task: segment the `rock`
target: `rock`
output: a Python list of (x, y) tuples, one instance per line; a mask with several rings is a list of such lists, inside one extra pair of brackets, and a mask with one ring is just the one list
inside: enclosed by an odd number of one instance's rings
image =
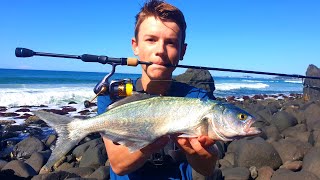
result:
[(0, 120), (0, 125), (10, 125), (16, 123), (16, 121), (12, 120)]
[(48, 148), (49, 147), (57, 140), (57, 135), (53, 134), (51, 134), (51, 136), (50, 134), (45, 142), (45, 144)]
[(77, 111), (77, 109), (73, 107), (69, 106), (63, 106), (62, 109), (62, 111), (67, 112), (72, 112)]
[(62, 171), (56, 171), (58, 172), (54, 172), (45, 174), (41, 174), (33, 177), (32, 180), (64, 180), (68, 178), (76, 178), (80, 177), (80, 176), (73, 173)]
[(79, 175), (81, 177), (87, 177), (92, 174), (95, 170), (94, 168), (86, 167), (74, 167), (76, 168), (71, 168), (64, 171), (72, 173)]
[(309, 140), (310, 143), (315, 147), (320, 147), (320, 130), (317, 130), (313, 131), (311, 136)]
[(106, 151), (105, 146), (104, 144), (100, 144), (94, 147), (88, 148), (82, 157), (80, 161), (79, 167), (90, 167), (97, 168), (102, 165), (104, 165), (107, 159), (107, 155)]
[(39, 172), (42, 167), (46, 162), (47, 160), (44, 156), (44, 155), (38, 152), (36, 152), (32, 154), (30, 158), (25, 161), (25, 163), (26, 163), (32, 167), (38, 174)]
[(301, 170), (303, 162), (301, 161), (291, 161), (293, 162), (288, 161), (281, 166), (279, 167), (282, 168), (287, 169), (295, 172)]
[(272, 177), (271, 180), (302, 180), (318, 180), (318, 178), (313, 174), (309, 172), (303, 171), (297, 172), (293, 172), (289, 170), (280, 169), (276, 171)]
[(298, 140), (291, 138), (285, 138), (287, 139), (282, 139), (277, 142), (272, 142), (273, 147), (276, 149), (279, 154), (281, 158), (283, 163), (287, 162), (288, 161), (295, 161), (302, 160), (305, 154), (312, 148), (311, 144), (310, 144), (306, 142), (302, 142)]
[(73, 155), (78, 159), (80, 159), (84, 154), (87, 149), (91, 147), (91, 148), (95, 147), (100, 144), (102, 144), (102, 140), (101, 138), (97, 138), (97, 139), (92, 140), (82, 144), (76, 147), (72, 152)]
[(281, 159), (278, 153), (271, 144), (268, 143), (260, 137), (257, 137), (251, 140), (243, 139), (242, 139), (238, 141), (233, 141), (229, 146), (233, 143), (237, 143), (235, 154), (235, 164), (236, 166), (245, 167), (250, 168), (248, 167), (254, 166), (258, 168), (265, 166), (269, 166), (273, 168), (273, 169), (277, 169), (282, 163)]
[(194, 69), (190, 69), (190, 68), (186, 70), (186, 72), (175, 77), (173, 79), (180, 82), (188, 84), (195, 87), (203, 89), (209, 92), (210, 95), (212, 95), (211, 99), (212, 98), (214, 97), (213, 94), (214, 89), (215, 91), (215, 86), (214, 81), (209, 71), (208, 70)]
[(13, 117), (21, 115), (20, 114), (12, 112), (3, 112), (5, 113), (1, 112), (0, 115), (0, 116), (5, 117)]
[(222, 169), (222, 175), (224, 176), (224, 180), (245, 180), (249, 179), (250, 175), (250, 171), (247, 168), (243, 167), (237, 167), (233, 168), (228, 168)]
[(50, 112), (61, 115), (65, 115), (69, 113), (67, 112), (62, 110), (54, 109), (42, 109), (45, 111)]
[(21, 161), (17, 160), (14, 160), (9, 162), (1, 169), (4, 170), (10, 169), (12, 170), (16, 173), (13, 173), (18, 176), (25, 177), (33, 176), (37, 174), (37, 173), (32, 167), (25, 163)]
[(15, 111), (16, 112), (31, 112), (30, 109), (24, 108), (22, 108)]
[(34, 152), (38, 152), (44, 150), (44, 144), (38, 139), (34, 137), (29, 137), (16, 144), (15, 146), (12, 153), (14, 158), (21, 159), (26, 159), (30, 157)]
[(3, 106), (0, 106), (0, 112), (8, 111), (7, 110), (7, 108)]
[(1, 171), (0, 172), (0, 179), (3, 180), (26, 180), (27, 178), (22, 177), (15, 175), (15, 172), (13, 170), (9, 169)]
[(268, 137), (269, 141), (276, 141), (280, 139), (281, 139), (281, 137), (279, 131), (276, 126), (272, 124), (273, 125), (267, 126), (266, 126), (262, 128), (261, 129), (267, 137)]
[[(307, 78), (304, 81), (303, 85), (304, 85), (303, 91), (303, 95), (305, 100), (313, 101), (320, 100), (320, 80), (315, 79), (311, 79)], [(308, 76), (313, 76), (320, 77), (320, 71), (316, 65), (310, 64), (307, 69), (306, 74)]]
[(93, 172), (89, 177), (88, 175), (88, 178), (103, 179), (109, 179), (110, 177), (110, 167), (106, 166), (101, 166)]
[(314, 174), (319, 178), (320, 178), (320, 148), (318, 147), (314, 147), (304, 156), (303, 161), (303, 166), (302, 170), (310, 172)]
[(251, 178), (256, 179), (257, 178), (258, 174), (257, 168), (255, 166), (251, 166), (249, 169)]
[(320, 106), (316, 104), (310, 104), (306, 109), (304, 112), (304, 115), (306, 120), (306, 124), (309, 131), (316, 130), (320, 130)]
[(25, 121), (26, 126), (27, 125), (34, 124), (47, 124), (45, 122), (38, 117), (36, 116), (32, 116), (28, 117)]
[(265, 166), (258, 169), (258, 178), (257, 176), (256, 180), (270, 180), (274, 172), (274, 171), (271, 167), (267, 166)]
[(70, 163), (65, 162), (63, 163), (59, 166), (58, 165), (57, 169), (54, 170), (56, 171), (66, 171), (71, 168), (75, 167), (75, 162), (72, 162)]
[(298, 124), (298, 125), (291, 127), (290, 127), (286, 129), (282, 132), (283, 137), (286, 138), (291, 137), (289, 138), (294, 138), (301, 141), (302, 142), (308, 142), (309, 138), (310, 139), (311, 134), (312, 133), (307, 131), (307, 128), (305, 124)]
[(284, 130), (289, 127), (295, 126), (297, 123), (297, 119), (292, 115), (284, 111), (280, 111), (275, 114), (274, 114), (272, 119), (271, 122), (273, 124), (277, 127), (280, 132), (282, 132)]
[(1, 170), (8, 162), (4, 160), (1, 160), (0, 158), (0, 172)]

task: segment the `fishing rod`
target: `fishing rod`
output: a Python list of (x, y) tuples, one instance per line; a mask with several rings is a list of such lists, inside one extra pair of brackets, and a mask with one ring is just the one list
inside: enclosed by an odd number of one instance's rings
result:
[[(91, 101), (85, 101), (86, 108), (97, 96), (102, 95), (110, 95), (111, 100), (116, 100), (123, 97), (128, 96), (135, 90), (133, 85), (130, 79), (114, 80), (109, 82), (110, 77), (115, 73), (116, 66), (120, 65), (131, 66), (136, 66), (139, 64), (151, 65), (154, 63), (145, 61), (141, 61), (136, 58), (115, 58), (102, 55), (102, 56), (88, 54), (78, 55), (72, 55), (51, 53), (41, 52), (36, 52), (30, 49), (24, 48), (16, 48), (15, 53), (16, 57), (24, 57), (40, 56), (53, 57), (75, 59), (79, 59), (85, 62), (97, 62), (103, 64), (108, 64), (112, 65), (111, 72), (104, 77), (94, 88), (94, 91), (96, 95)], [(307, 76), (296, 74), (289, 74), (268, 72), (258, 71), (245, 70), (233, 69), (219, 68), (199, 66), (183, 65), (178, 65), (166, 64), (165, 67), (186, 68), (195, 69), (208, 70), (243, 73), (268, 75), (289, 77), (305, 79), (316, 79), (320, 80), (320, 77), (312, 76)]]

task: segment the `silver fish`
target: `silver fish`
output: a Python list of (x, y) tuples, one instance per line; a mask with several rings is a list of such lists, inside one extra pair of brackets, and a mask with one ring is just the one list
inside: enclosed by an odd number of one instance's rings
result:
[(35, 111), (35, 115), (39, 117), (56, 130), (58, 137), (55, 148), (52, 153), (48, 161), (43, 167), (41, 172), (46, 172), (51, 170), (52, 166), (72, 149), (82, 139), (89, 134), (95, 132), (101, 132), (111, 140), (129, 148), (131, 153), (146, 146), (154, 141), (161, 136), (179, 133), (181, 137), (197, 137), (205, 134), (214, 140), (230, 141), (245, 136), (255, 135), (260, 133), (259, 129), (250, 126), (256, 121), (251, 115), (243, 110), (233, 105), (212, 100), (202, 101), (195, 98), (173, 97), (158, 96), (156, 97), (145, 97), (144, 94), (123, 99), (110, 106), (107, 112), (86, 120), (75, 119), (43, 111)]

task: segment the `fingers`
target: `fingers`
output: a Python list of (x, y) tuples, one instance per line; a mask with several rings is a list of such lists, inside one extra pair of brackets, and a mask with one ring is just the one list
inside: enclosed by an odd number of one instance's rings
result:
[(199, 139), (198, 140), (203, 147), (206, 148), (213, 145), (213, 144), (216, 142), (207, 136), (201, 136), (197, 138)]

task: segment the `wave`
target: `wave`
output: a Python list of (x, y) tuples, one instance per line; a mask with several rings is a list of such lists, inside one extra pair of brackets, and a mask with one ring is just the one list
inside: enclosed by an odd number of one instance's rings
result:
[(218, 83), (220, 84), (215, 84), (216, 89), (219, 90), (225, 91), (237, 89), (245, 89), (243, 88), (250, 89), (263, 89), (269, 87), (269, 85), (268, 84), (260, 83), (253, 83), (255, 84), (251, 83)]
[(86, 100), (91, 99), (95, 95), (91, 87), (79, 87), (74, 87), (44, 88), (19, 88), (15, 89), (7, 88), (0, 88), (0, 106), (7, 106), (11, 107), (16, 106), (30, 105), (34, 106), (45, 105), (65, 105), (72, 101), (78, 103), (82, 103)]
[(283, 82), (289, 83), (302, 84), (302, 81), (296, 80), (286, 80)]

